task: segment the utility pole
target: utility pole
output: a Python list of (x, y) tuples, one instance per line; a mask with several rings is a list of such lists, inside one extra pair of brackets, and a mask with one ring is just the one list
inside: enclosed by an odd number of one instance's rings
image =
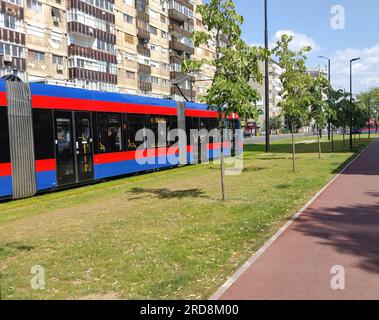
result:
[[(267, 57), (265, 61), (265, 118), (266, 138), (265, 136), (266, 142), (266, 146), (265, 151), (268, 152), (270, 151), (270, 116), (269, 95), (269, 57)], [(267, 10), (268, 12), (267, 4), (267, 0), (264, 0), (264, 4), (265, 26), (265, 47), (267, 51), (268, 49), (268, 17)]]
[[(361, 59), (359, 58), (355, 58), (350, 60), (350, 100), (351, 104), (350, 108), (352, 108), (353, 98), (353, 92), (352, 73), (352, 63), (356, 61)], [(352, 152), (353, 146), (353, 110), (350, 110), (350, 149)]]

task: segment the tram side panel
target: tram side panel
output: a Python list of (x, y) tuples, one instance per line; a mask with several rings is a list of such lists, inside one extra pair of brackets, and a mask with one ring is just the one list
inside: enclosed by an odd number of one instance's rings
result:
[(10, 156), (9, 141), (9, 132), (8, 123), (7, 108), (4, 102), (0, 107), (0, 198), (6, 198), (12, 196), (12, 169)]

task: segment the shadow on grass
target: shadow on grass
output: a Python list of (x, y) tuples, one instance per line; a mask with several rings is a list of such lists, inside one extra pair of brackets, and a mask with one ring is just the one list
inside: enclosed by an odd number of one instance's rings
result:
[(205, 194), (201, 189), (197, 189), (175, 190), (173, 191), (166, 188), (155, 189), (149, 188), (133, 188), (128, 192), (139, 196), (129, 199), (132, 200), (139, 200), (145, 198), (151, 198), (151, 196), (155, 196), (156, 198), (163, 199), (172, 199), (195, 198), (209, 198)]
[(7, 243), (4, 245), (0, 245), (0, 257), (4, 257), (14, 255), (18, 252), (30, 251), (34, 249), (34, 247), (33, 246), (25, 245), (21, 243), (17, 242), (10, 242), (12, 243)]
[(267, 168), (261, 167), (252, 166), (250, 167), (245, 167), (243, 170), (243, 172), (259, 172), (264, 170)]

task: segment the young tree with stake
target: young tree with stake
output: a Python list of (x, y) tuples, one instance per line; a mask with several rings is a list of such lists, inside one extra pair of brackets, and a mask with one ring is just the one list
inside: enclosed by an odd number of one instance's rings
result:
[[(259, 68), (259, 61), (265, 58), (265, 52), (263, 49), (249, 46), (241, 39), (241, 26), (243, 23), (243, 17), (236, 12), (234, 4), (232, 0), (210, 0), (209, 3), (201, 5), (197, 7), (197, 12), (201, 15), (203, 24), (207, 28), (208, 32), (204, 32), (200, 31), (194, 32), (192, 37), (195, 47), (205, 44), (212, 40), (215, 44), (216, 54), (215, 60), (206, 62), (215, 67), (215, 72), (211, 86), (204, 97), (204, 102), (208, 104), (210, 109), (217, 111), (219, 115), (219, 123), (221, 129), (226, 127), (225, 121), (229, 115), (237, 114), (241, 117), (249, 117), (256, 113), (255, 103), (260, 99), (259, 93), (248, 84), (250, 80), (261, 82), (263, 78)], [(199, 71), (206, 61), (203, 60), (185, 60), (182, 66), (182, 72), (187, 73)], [(222, 198), (224, 202), (226, 198), (225, 191), (223, 146), (221, 148), (221, 180)], [(226, 47), (223, 43), (222, 39), (226, 39)], [(221, 130), (221, 138), (223, 142), (223, 130)]]
[(295, 123), (304, 122), (308, 119), (308, 115), (311, 98), (309, 91), (312, 78), (306, 74), (306, 56), (305, 54), (311, 51), (311, 47), (305, 47), (298, 51), (294, 51), (290, 49), (290, 44), (293, 39), (293, 36), (283, 35), (281, 39), (277, 42), (276, 46), (273, 50), (273, 54), (279, 59), (279, 64), (283, 71), (280, 77), (283, 87), (281, 94), (282, 98), (280, 105), (286, 118), (289, 121), (292, 135), (292, 147), (293, 171), (295, 172), (296, 168), (295, 163), (295, 157), (296, 151), (294, 137)]

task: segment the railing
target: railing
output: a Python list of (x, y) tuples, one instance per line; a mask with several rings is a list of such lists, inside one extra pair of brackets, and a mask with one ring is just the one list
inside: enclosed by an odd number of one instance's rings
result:
[(151, 55), (150, 49), (142, 46), (141, 45), (137, 45), (137, 50), (138, 54), (148, 57), (152, 56)]
[(138, 84), (139, 89), (142, 91), (146, 91), (151, 92), (152, 90), (152, 83), (149, 82), (139, 81)]
[(169, 43), (170, 48), (177, 51), (184, 52), (190, 55), (193, 55), (194, 53), (194, 48), (190, 46), (184, 44), (180, 42), (173, 40)]

